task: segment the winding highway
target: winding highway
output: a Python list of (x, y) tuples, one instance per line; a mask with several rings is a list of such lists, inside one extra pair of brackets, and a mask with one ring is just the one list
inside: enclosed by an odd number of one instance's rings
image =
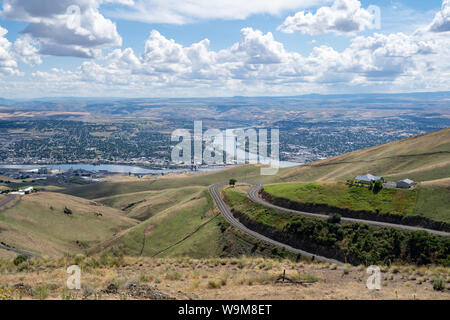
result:
[(11, 248), (2, 244), (0, 244), (0, 250), (4, 250), (12, 252), (19, 254), (21, 254), (25, 255), (29, 257), (35, 257), (36, 255), (29, 252), (25, 251), (19, 249)]
[(249, 229), (245, 226), (237, 219), (233, 215), (228, 207), (222, 198), (218, 189), (222, 186), (227, 185), (227, 182), (222, 182), (214, 185), (210, 187), (210, 191), (218, 207), (222, 214), (229, 223), (240, 231), (257, 239), (264, 242), (278, 247), (283, 248), (291, 252), (317, 260), (337, 264), (342, 265), (343, 263), (337, 260), (324, 257), (320, 256), (298, 249), (286, 244), (276, 241), (258, 233)]
[[(408, 231), (425, 231), (429, 233), (437, 235), (446, 237), (450, 237), (450, 233), (448, 232), (434, 230), (418, 227), (376, 221), (351, 218), (346, 217), (342, 217), (341, 220), (342, 221), (350, 223), (354, 223), (365, 224), (377, 227), (385, 227)], [(268, 207), (278, 210), (291, 213), (314, 218), (328, 219), (330, 217), (328, 215), (312, 213), (300, 211), (289, 209), (272, 204), (259, 197), (259, 193), (262, 187), (262, 184), (253, 182), (246, 181), (245, 183), (253, 184), (254, 186), (249, 190), (248, 194), (250, 199), (254, 202), (262, 205)]]
[(10, 202), (15, 199), (15, 195), (8, 194), (7, 197), (7, 198), (0, 202), (0, 209), (4, 206)]
[[(264, 242), (310, 258), (321, 261), (343, 265), (343, 263), (337, 260), (320, 256), (301, 250), (269, 238), (248, 228), (235, 218), (230, 210), (220, 195), (219, 188), (228, 184), (227, 181), (210, 186), (210, 191), (221, 213), (230, 224), (242, 232)], [(296, 214), (308, 217), (324, 219), (328, 219), (329, 215), (320, 214), (298, 211), (277, 206), (266, 201), (259, 197), (259, 193), (263, 185), (261, 183), (253, 181), (240, 181), (254, 186), (248, 191), (249, 198), (254, 202), (267, 207), (282, 211)], [(446, 232), (410, 226), (374, 221), (342, 217), (341, 220), (345, 222), (365, 224), (377, 227), (386, 227), (409, 231), (425, 231), (439, 236), (450, 237), (450, 233)]]

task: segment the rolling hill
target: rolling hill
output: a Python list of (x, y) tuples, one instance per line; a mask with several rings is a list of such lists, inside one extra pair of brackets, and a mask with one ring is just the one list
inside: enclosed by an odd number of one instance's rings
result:
[[(248, 254), (268, 250), (234, 230), (219, 216), (207, 190), (211, 184), (235, 178), (242, 180), (255, 180), (271, 184), (337, 181), (342, 181), (367, 172), (383, 176), (390, 180), (410, 178), (420, 182), (418, 194), (414, 210), (437, 220), (448, 221), (448, 200), (450, 196), (450, 128), (419, 136), (401, 140), (297, 167), (282, 169), (274, 176), (260, 176), (260, 166), (251, 165), (234, 167), (220, 171), (200, 174), (169, 175), (164, 177), (124, 181), (114, 181), (68, 188), (57, 192), (42, 192), (24, 197), (10, 208), (0, 210), (0, 240), (17, 248), (48, 255), (60, 255), (65, 252), (80, 253), (97, 253), (105, 251), (119, 251), (126, 254), (163, 257), (185, 255), (196, 257)], [(70, 218), (63, 213), (65, 205), (74, 212)], [(95, 213), (103, 213), (100, 218)]]
[(393, 180), (407, 177), (419, 182), (443, 179), (450, 179), (450, 128), (442, 130), (373, 147), (361, 150), (305, 165), (280, 171), (278, 179), (284, 181), (303, 181), (307, 182), (325, 180), (343, 180), (352, 179), (357, 175), (364, 174), (368, 172)]
[[(113, 236), (120, 231), (136, 225), (138, 221), (127, 217), (121, 212), (113, 208), (103, 206), (94, 202), (83, 199), (61, 194), (48, 192), (42, 192), (21, 197), (13, 206), (0, 211), (0, 242), (12, 247), (28, 251), (40, 255), (61, 255), (65, 253), (85, 253), (87, 249)], [(73, 213), (65, 214), (65, 208), (69, 209)]]

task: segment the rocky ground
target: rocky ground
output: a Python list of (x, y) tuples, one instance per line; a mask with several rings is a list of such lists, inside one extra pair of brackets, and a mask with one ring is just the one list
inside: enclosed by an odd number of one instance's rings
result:
[[(430, 299), (450, 300), (450, 268), (437, 267), (395, 266), (381, 268), (381, 289), (373, 291), (367, 290), (366, 283), (369, 276), (364, 266), (340, 266), (323, 263), (294, 262), (287, 260), (280, 261), (258, 258), (220, 259), (197, 260), (188, 258), (166, 259), (101, 257), (97, 258), (67, 257), (59, 259), (42, 258), (24, 261), (15, 265), (12, 259), (0, 259), (0, 299), (150, 299), (154, 300), (167, 299), (218, 299), (222, 300), (259, 299), (265, 300), (280, 299), (415, 299), (421, 300)], [(67, 290), (66, 283), (69, 276), (66, 272), (67, 267), (75, 263), (81, 267), (81, 280), (82, 288), (78, 290)], [(276, 280), (285, 272), (287, 277), (295, 282)]]

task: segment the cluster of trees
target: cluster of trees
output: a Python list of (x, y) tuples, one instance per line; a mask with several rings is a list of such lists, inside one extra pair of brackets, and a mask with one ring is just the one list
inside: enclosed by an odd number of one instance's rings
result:
[(347, 180), (347, 185), (350, 186), (356, 186), (369, 188), (369, 190), (373, 191), (374, 194), (378, 194), (384, 188), (383, 183), (381, 180), (373, 181), (368, 185), (358, 181), (354, 180)]
[(389, 264), (393, 262), (403, 262), (414, 263), (419, 265), (428, 264), (438, 264), (450, 266), (450, 239), (430, 234), (424, 231), (403, 231), (390, 228), (382, 228), (374, 229), (362, 224), (347, 224), (341, 225), (334, 219), (325, 220), (302, 218), (295, 218), (295, 220), (286, 224), (284, 231), (292, 234), (299, 238), (307, 240), (314, 244), (334, 248), (344, 253), (350, 260), (368, 265), (373, 264)]

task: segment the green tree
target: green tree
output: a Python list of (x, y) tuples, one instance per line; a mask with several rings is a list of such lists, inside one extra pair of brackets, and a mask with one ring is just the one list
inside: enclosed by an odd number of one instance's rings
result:
[(237, 180), (233, 178), (229, 180), (229, 185), (231, 186), (235, 186), (235, 185), (237, 182)]
[(373, 184), (373, 188), (372, 190), (374, 194), (378, 194), (383, 188), (383, 183), (379, 180), (378, 180)]

